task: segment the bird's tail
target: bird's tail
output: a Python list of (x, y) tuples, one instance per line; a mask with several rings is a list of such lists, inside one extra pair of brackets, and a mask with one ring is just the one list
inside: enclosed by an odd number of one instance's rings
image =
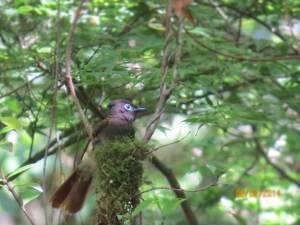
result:
[(93, 174), (95, 170), (95, 163), (86, 162), (82, 162), (81, 164), (72, 174), (56, 191), (53, 195), (50, 200), (53, 208), (59, 208), (67, 213), (72, 214), (76, 213), (82, 209), (84, 205), (87, 195), (89, 189), (91, 185), (93, 178)]

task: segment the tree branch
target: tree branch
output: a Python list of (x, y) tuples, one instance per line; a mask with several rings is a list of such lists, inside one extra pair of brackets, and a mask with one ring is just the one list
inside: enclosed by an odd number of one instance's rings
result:
[(35, 96), (33, 92), (31, 87), (31, 83), (29, 82), (28, 75), (28, 69), (25, 70), (26, 76), (25, 74), (27, 84), (28, 86), (28, 88), (30, 92), (34, 99), (46, 108), (53, 108), (46, 105)]
[[(187, 198), (184, 192), (179, 190), (182, 190), (179, 183), (173, 173), (171, 169), (167, 168), (159, 159), (154, 156), (153, 155), (150, 161), (167, 179), (171, 187), (178, 190), (173, 190), (177, 198), (184, 199), (186, 199)], [(194, 214), (188, 201), (183, 201), (181, 204), (181, 206), (184, 212), (187, 219), (191, 225), (198, 225), (198, 222)]]
[[(281, 176), (300, 187), (300, 181), (297, 180), (291, 177), (281, 168), (270, 160), (267, 155), (264, 151), (263, 148), (260, 143), (258, 138), (253, 138), (253, 139), (256, 145), (255, 148), (258, 153), (259, 153), (266, 159), (267, 163), (271, 165)], [(257, 135), (258, 133), (256, 125), (252, 125), (252, 129), (253, 133)]]
[[(158, 124), (160, 116), (163, 111), (167, 101), (174, 90), (177, 79), (178, 69), (180, 61), (181, 51), (183, 40), (182, 41), (183, 23), (185, 17), (181, 16), (178, 21), (177, 40), (175, 50), (175, 60), (173, 68), (173, 74), (171, 83), (168, 89), (165, 83), (165, 78), (167, 71), (167, 67), (169, 60), (169, 44), (172, 27), (171, 19), (172, 15), (172, 0), (166, 0), (166, 13), (167, 11), (166, 20), (166, 40), (164, 50), (164, 59), (163, 57), (161, 76), (162, 76), (161, 83), (160, 94), (160, 98), (155, 111), (153, 118), (154, 118), (147, 128), (143, 141), (148, 143), (152, 136)], [(171, 170), (164, 165), (159, 159), (153, 156), (151, 162), (167, 179), (171, 187), (175, 189), (181, 189), (179, 183), (174, 175)], [(181, 206), (185, 214), (187, 219), (191, 225), (198, 225), (197, 220), (187, 200), (181, 203)], [(178, 198), (182, 198), (187, 199), (183, 191), (173, 190), (175, 194)]]
[(57, 28), (56, 39), (55, 50), (56, 54), (55, 59), (55, 71), (51, 71), (53, 72), (55, 76), (54, 82), (53, 101), (53, 105), (51, 123), (47, 144), (44, 153), (43, 175), (43, 203), (45, 215), (45, 221), (46, 225), (48, 225), (48, 220), (47, 203), (48, 203), (46, 199), (46, 175), (47, 161), (48, 153), (50, 145), (52, 133), (54, 126), (56, 127), (57, 123), (57, 119), (56, 115), (57, 109), (57, 88), (58, 84), (59, 68), (59, 64), (60, 56), (59, 52), (60, 38), (60, 0), (57, 2), (58, 8), (57, 21), (58, 19)]
[(7, 188), (11, 193), (20, 207), (23, 212), (26, 216), (32, 225), (34, 225), (33, 221), (31, 219), (27, 213), (24, 206), (23, 205), (16, 194), (12, 188), (10, 188), (9, 183), (8, 185), (7, 179), (4, 175), (1, 166), (0, 169), (3, 180), (4, 184), (8, 187)]
[[(215, 91), (220, 94), (221, 93), (228, 91), (231, 91), (237, 89), (237, 88), (245, 86), (249, 84), (255, 83), (259, 81), (262, 81), (262, 79), (254, 78), (256, 79), (250, 79), (242, 83), (240, 83), (233, 85), (228, 86), (218, 90)], [(185, 104), (190, 104), (194, 102), (195, 100), (207, 97), (207, 96), (215, 94), (216, 93), (210, 92), (208, 92), (204, 94), (195, 98), (195, 99), (187, 101), (188, 102), (182, 102)]]
[[(25, 87), (28, 86), (28, 85), (27, 81), (26, 83), (20, 86), (8, 93), (0, 96), (0, 99), (11, 95), (12, 94)], [(32, 81), (31, 79), (30, 83)]]
[(188, 133), (188, 134), (181, 139), (171, 143), (163, 145), (157, 148), (152, 151), (149, 152), (145, 155), (147, 155), (151, 154), (159, 149), (173, 144), (178, 143), (186, 138), (191, 132)]
[(138, 195), (139, 195), (155, 190), (170, 190), (174, 191), (189, 192), (191, 193), (200, 192), (207, 190), (214, 186), (217, 186), (217, 183), (218, 179), (216, 179), (213, 183), (208, 186), (208, 187), (196, 190), (190, 190), (180, 189), (165, 187), (155, 187), (145, 191), (139, 193)]
[[(69, 137), (67, 141), (65, 141), (63, 145), (64, 147), (68, 147), (77, 142), (78, 135), (82, 131), (76, 132), (79, 127), (80, 127), (80, 123), (59, 135), (59, 139)], [(29, 164), (35, 163), (40, 160), (44, 158), (44, 152), (45, 154), (46, 147), (44, 148), (38, 152), (33, 156), (22, 163), (19, 167), (20, 168)], [(51, 149), (48, 153), (48, 157), (49, 156), (56, 153), (58, 149), (58, 145), (53, 148), (52, 147), (57, 143), (57, 139), (55, 138), (50, 142), (49, 147)], [(17, 178), (18, 176), (22, 174), (23, 173), (20, 173), (13, 176), (9, 177), (8, 182), (9, 182)], [(87, 133), (81, 133), (79, 139), (79, 140), (83, 140), (84, 138), (88, 137)], [(1, 181), (0, 180), (0, 185), (3, 185), (5, 184)], [(9, 176), (10, 174), (6, 175)], [(0, 187), (1, 190), (1, 186)]]
[(296, 37), (294, 33), (292, 24), (288, 10), (288, 5), (287, 0), (284, 0), (284, 5), (285, 11), (289, 26), (291, 33), (292, 36), (294, 41), (297, 46), (297, 50), (299, 55), (300, 55), (300, 47), (299, 42)]
[(77, 9), (75, 15), (72, 25), (70, 29), (68, 41), (67, 45), (66, 56), (66, 78), (72, 97), (76, 107), (80, 115), (82, 121), (89, 135), (89, 137), (92, 141), (93, 139), (93, 134), (92, 136), (93, 131), (90, 124), (85, 116), (83, 111), (77, 98), (70, 70), (71, 55), (72, 41), (76, 24), (77, 20), (78, 20), (79, 14), (81, 10), (82, 5), (84, 1), (85, 0), (81, 0)]
[[(276, 30), (274, 31), (271, 26), (270, 26), (265, 22), (254, 16), (249, 10), (246, 12), (242, 11), (235, 7), (231, 5), (222, 3), (223, 4), (218, 4), (218, 7), (226, 7), (233, 10), (237, 12), (241, 15), (247, 16), (247, 17), (251, 18), (263, 26), (272, 33), (276, 35), (281, 39), (284, 41), (286, 41), (285, 37), (280, 34), (278, 30)], [(212, 4), (207, 3), (196, 0), (196, 2), (202, 5), (211, 7), (215, 8), (216, 7)]]
[(196, 42), (201, 46), (206, 49), (210, 51), (219, 55), (225, 56), (226, 57), (235, 59), (243, 61), (263, 62), (270, 61), (287, 60), (296, 59), (300, 59), (300, 57), (299, 55), (287, 56), (278, 57), (268, 58), (248, 58), (236, 56), (220, 52), (211, 48), (207, 46), (201, 42), (186, 29), (184, 28), (187, 34)]

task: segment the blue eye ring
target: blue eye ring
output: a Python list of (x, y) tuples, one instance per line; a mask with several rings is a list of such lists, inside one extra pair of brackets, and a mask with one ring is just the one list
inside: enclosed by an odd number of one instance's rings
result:
[(131, 111), (132, 111), (132, 106), (129, 104), (125, 104), (124, 106), (126, 110)]

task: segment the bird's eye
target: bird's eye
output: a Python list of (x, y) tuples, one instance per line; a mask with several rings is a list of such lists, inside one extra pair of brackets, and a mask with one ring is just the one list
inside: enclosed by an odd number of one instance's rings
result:
[(129, 112), (132, 108), (133, 107), (129, 104), (125, 104), (125, 106), (124, 106), (126, 110), (129, 110)]

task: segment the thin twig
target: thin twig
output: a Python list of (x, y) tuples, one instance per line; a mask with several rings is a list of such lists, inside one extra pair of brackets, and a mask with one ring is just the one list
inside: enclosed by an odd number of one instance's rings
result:
[[(124, 27), (120, 33), (114, 36), (115, 37), (120, 37), (125, 34), (129, 31), (130, 31), (134, 23), (135, 23), (143, 16), (144, 16), (149, 13), (157, 10), (163, 8), (161, 7), (156, 7), (158, 8), (154, 8), (150, 10), (148, 10), (143, 12), (139, 15), (137, 17)], [(85, 64), (85, 65), (89, 64), (89, 63), (95, 55), (98, 52), (102, 45), (108, 41), (111, 41), (111, 39), (106, 39), (102, 41), (101, 41), (98, 46), (94, 53), (92, 55)]]
[[(221, 117), (225, 120), (227, 120), (229, 119), (225, 117), (225, 116), (219, 107), (218, 107), (219, 111), (219, 113), (223, 116)], [(219, 106), (220, 106), (219, 102), (219, 98), (217, 96), (216, 99), (218, 106)]]
[[(179, 65), (180, 61), (181, 52), (182, 44), (182, 34), (184, 17), (182, 15), (179, 19), (178, 29), (177, 34), (177, 41), (175, 51), (175, 60), (173, 68), (173, 75), (171, 83), (168, 89), (167, 89), (165, 84), (161, 84), (161, 89), (160, 98), (158, 103), (154, 114), (154, 118), (147, 128), (146, 133), (143, 139), (144, 142), (148, 142), (152, 136), (158, 124), (160, 116), (161, 115), (163, 111), (167, 101), (171, 95), (175, 87), (175, 84), (177, 80), (178, 70)], [(167, 7), (167, 20), (171, 20), (172, 10), (172, 4), (168, 2)], [(163, 69), (162, 76), (166, 72), (163, 70), (168, 68), (166, 67), (162, 67), (162, 71)], [(170, 25), (171, 27), (171, 23), (165, 23)], [(164, 55), (168, 53), (164, 51)], [(166, 43), (169, 41), (167, 38)], [(163, 78), (161, 82), (164, 82)], [(171, 6), (168, 5), (171, 4)], [(168, 36), (165, 37), (168, 38)], [(164, 58), (165, 60), (165, 55)]]
[[(168, 52), (164, 48), (164, 60), (169, 59), (165, 66), (162, 66), (162, 78), (160, 86), (160, 98), (153, 116), (153, 119), (147, 128), (143, 141), (147, 143), (152, 136), (158, 124), (160, 116), (164, 110), (167, 101), (170, 97), (175, 87), (177, 81), (178, 69), (180, 61), (181, 51), (183, 40), (182, 41), (183, 22), (184, 18), (181, 16), (178, 23), (177, 40), (175, 50), (175, 60), (173, 70), (173, 74), (171, 83), (168, 90), (165, 84), (165, 80), (164, 77), (166, 73), (167, 67), (166, 65), (169, 63), (170, 57), (168, 56)], [(178, 181), (170, 169), (165, 166), (159, 159), (152, 155), (152, 159), (150, 161), (167, 179), (171, 187), (177, 189), (181, 189)], [(198, 225), (198, 222), (188, 202), (185, 201), (180, 204), (190, 225)], [(171, 16), (172, 18), (172, 0), (166, 0), (166, 13), (167, 11), (166, 20), (166, 31), (172, 30)], [(175, 194), (178, 198), (186, 199), (184, 192), (180, 191), (173, 190)], [(168, 46), (169, 37), (168, 39), (169, 32), (166, 32), (166, 42), (165, 47)]]
[(43, 203), (45, 215), (45, 221), (46, 225), (50, 224), (49, 223), (48, 219), (47, 206), (48, 201), (46, 199), (46, 179), (47, 159), (48, 153), (50, 145), (53, 128), (54, 126), (57, 122), (56, 114), (57, 104), (57, 92), (59, 69), (59, 64), (60, 56), (59, 52), (60, 38), (60, 0), (58, 2), (58, 12), (57, 17), (58, 23), (57, 23), (56, 44), (55, 49), (56, 53), (56, 57), (54, 57), (55, 61), (55, 67), (56, 65), (55, 71), (52, 71), (52, 73), (55, 73), (54, 85), (53, 100), (53, 108), (52, 112), (51, 125), (48, 137), (47, 145), (45, 151), (44, 157), (43, 172)]
[(182, 14), (178, 20), (178, 25), (177, 38), (176, 36), (177, 41), (175, 51), (175, 60), (173, 68), (173, 77), (171, 83), (171, 84), (168, 90), (166, 90), (166, 94), (169, 96), (171, 95), (175, 87), (175, 83), (177, 82), (178, 71), (179, 65), (181, 58), (181, 53), (183, 42), (183, 23), (185, 18)]
[(105, 39), (105, 40), (101, 42), (98, 46), (98, 47), (92, 55), (85, 64), (85, 66), (89, 64), (89, 63), (99, 50), (104, 43), (105, 43), (107, 39)]
[(158, 150), (159, 149), (173, 144), (178, 143), (186, 138), (191, 132), (188, 133), (188, 134), (181, 139), (171, 143), (163, 145), (157, 148), (152, 151), (149, 152), (145, 155), (148, 155)]
[(228, 18), (224, 11), (218, 6), (218, 3), (216, 3), (211, 0), (209, 0), (210, 3), (214, 6), (215, 6), (216, 11), (218, 12), (225, 21), (225, 23), (226, 23), (228, 27), (230, 32), (232, 33), (232, 34), (234, 38), (234, 32), (230, 23), (228, 20)]
[[(26, 83), (21, 85), (21, 86), (14, 89), (10, 92), (6, 94), (0, 96), (0, 99), (6, 97), (6, 96), (10, 96), (12, 94), (25, 87), (28, 86), (27, 80)], [(44, 73), (40, 75), (35, 77), (30, 80), (30, 83), (34, 81), (35, 79), (45, 76), (45, 73)]]
[(227, 24), (228, 22), (228, 18), (226, 14), (224, 12), (218, 5), (218, 3), (216, 3), (211, 0), (208, 1), (215, 7), (215, 8), (221, 16), (226, 22)]
[(238, 30), (237, 34), (236, 43), (237, 41), (236, 45), (238, 48), (238, 44), (241, 34), (242, 20), (242, 18), (239, 18)]
[(157, 116), (156, 114), (156, 117), (152, 119), (152, 120), (146, 130), (146, 134), (147, 132), (147, 131), (155, 121), (159, 119), (161, 115), (164, 111), (164, 107), (158, 114)]
[(169, 55), (169, 51), (170, 41), (172, 35), (171, 22), (170, 18), (172, 14), (171, 13), (168, 8), (166, 23), (166, 32), (165, 37), (166, 39), (164, 47), (162, 63), (161, 70), (161, 81), (160, 94), (162, 94), (164, 89), (165, 89), (165, 80), (168, 69), (168, 63), (170, 59)]
[(248, 58), (236, 56), (220, 52), (211, 48), (207, 46), (201, 42), (186, 29), (184, 28), (187, 34), (195, 41), (204, 48), (214, 53), (225, 56), (225, 57), (237, 59), (242, 61), (246, 61), (263, 62), (270, 61), (287, 60), (296, 59), (300, 59), (300, 56), (298, 55), (291, 56), (287, 56), (268, 58)]
[[(88, 99), (84, 113), (85, 117), (87, 112), (87, 111), (92, 98), (94, 94), (95, 90), (97, 86), (97, 84), (96, 84), (93, 89), (91, 94)], [(77, 162), (78, 148), (79, 142), (79, 138), (76, 145), (76, 150), (74, 158), (73, 169), (74, 172), (75, 170), (75, 169)], [(87, 149), (89, 145), (90, 141), (91, 140), (88, 140), (83, 150), (82, 154), (80, 158), (80, 162), (82, 160), (83, 156)], [(81, 122), (81, 126), (80, 131), (82, 128), (82, 124)]]
[[(31, 157), (31, 156), (33, 148), (35, 136), (36, 128), (39, 118), (39, 114), (41, 110), (42, 106), (40, 105), (36, 114), (31, 110), (30, 110), (32, 114), (32, 115), (35, 119), (34, 123), (33, 121), (32, 132), (32, 136), (31, 140), (32, 139), (30, 147), (29, 156), (29, 160)], [(43, 101), (45, 96), (49, 89), (50, 89), (51, 85), (50, 85), (46, 88), (45, 89), (42, 94), (42, 100), (40, 101)]]
[(0, 96), (0, 99), (6, 97), (6, 96), (10, 96), (12, 94), (25, 87), (28, 85), (27, 82), (26, 83), (20, 86), (8, 93)]
[(156, 7), (158, 8), (154, 8), (150, 10), (145, 11), (138, 15), (137, 17), (124, 27), (122, 31), (117, 35), (114, 37), (119, 37), (123, 35), (129, 31), (134, 23), (135, 23), (143, 16), (147, 15), (147, 14), (162, 8), (164, 7)]
[(219, 94), (227, 91), (231, 91), (241, 87), (248, 86), (246, 85), (252, 84), (258, 82), (263, 82), (263, 79), (259, 79), (255, 78), (256, 79), (251, 79), (244, 81), (246, 82), (235, 84), (236, 85), (231, 85), (226, 87), (226, 86), (221, 89), (216, 90), (216, 92), (208, 92), (191, 100), (184, 102), (178, 102), (181, 104), (190, 104), (194, 102), (195, 100), (204, 98), (206, 97), (214, 94), (217, 93)]
[(107, 93), (103, 92), (102, 93), (101, 100), (100, 101), (98, 105), (99, 105), (99, 108), (101, 108), (103, 103), (105, 99), (105, 94)]
[(291, 21), (291, 20), (288, 9), (288, 5), (287, 0), (284, 0), (284, 5), (285, 11), (289, 26), (291, 34), (293, 38), (295, 43), (296, 43), (297, 47), (298, 54), (300, 55), (300, 47), (299, 42), (296, 37), (294, 33), (293, 28)]
[(190, 190), (180, 189), (165, 187), (155, 187), (145, 191), (143, 191), (137, 194), (137, 195), (141, 195), (148, 192), (155, 190), (170, 190), (175, 191), (188, 192), (192, 193), (197, 192), (201, 192), (207, 190), (212, 187), (218, 185), (217, 183), (218, 179), (215, 179), (217, 180), (210, 185), (208, 187), (196, 190)]
[[(86, 132), (82, 133), (81, 132), (77, 132), (72, 128), (66, 132), (65, 133), (63, 137), (68, 137), (67, 141), (65, 141), (62, 145), (66, 148), (76, 143), (78, 138), (78, 134), (80, 136), (80, 140), (86, 139), (88, 136)], [(39, 151), (34, 155), (32, 156), (30, 160), (28, 159), (22, 163), (19, 167), (20, 168), (29, 164), (31, 164), (35, 163), (44, 158), (45, 148), (43, 148), (43, 149)], [(60, 148), (59, 146), (55, 146), (48, 152), (48, 156), (55, 154)], [(15, 179), (23, 173), (24, 172), (22, 172), (15, 175), (9, 177), (8, 182), (9, 182)], [(50, 145), (51, 147), (57, 143), (57, 139), (56, 138), (52, 140)], [(1, 190), (1, 185), (4, 185), (4, 183), (1, 179), (0, 182), (0, 188)], [(62, 137), (61, 135), (58, 136)]]
[[(300, 182), (287, 174), (284, 170), (277, 165), (271, 161), (263, 149), (263, 148), (260, 143), (258, 138), (257, 137), (253, 138), (254, 141), (256, 146), (255, 147), (256, 151), (259, 153), (266, 159), (267, 163), (271, 165), (281, 176), (285, 178), (291, 182), (295, 184), (299, 187), (300, 187)], [(257, 127), (256, 125), (252, 125), (252, 131), (256, 137), (257, 135), (258, 137), (258, 132)]]
[(7, 187), (8, 189), (11, 193), (20, 207), (23, 212), (26, 216), (32, 225), (34, 225), (33, 221), (31, 219), (27, 213), (24, 206), (23, 205), (20, 201), (13, 189), (11, 189), (8, 183), (6, 178), (3, 173), (1, 166), (0, 164), (1, 177), (2, 176), (4, 183)]
[(47, 106), (36, 97), (33, 92), (31, 87), (31, 83), (29, 82), (28, 75), (28, 69), (25, 70), (26, 76), (25, 75), (28, 86), (29, 89), (31, 94), (35, 100), (41, 104), (46, 108), (53, 108), (48, 106)]
[(82, 121), (88, 133), (91, 140), (93, 140), (93, 134), (92, 136), (93, 131), (90, 124), (85, 116), (81, 107), (78, 99), (76, 95), (75, 89), (72, 78), (70, 68), (71, 55), (72, 41), (74, 33), (77, 20), (78, 20), (80, 11), (83, 4), (84, 0), (81, 0), (78, 7), (77, 8), (72, 25), (70, 29), (66, 53), (66, 78), (72, 97), (76, 107), (80, 115)]
[[(285, 37), (280, 34), (279, 29), (275, 30), (267, 23), (265, 21), (261, 20), (253, 15), (250, 10), (244, 11), (242, 11), (232, 5), (228, 4), (225, 4), (221, 2), (221, 3), (218, 4), (219, 7), (226, 7), (233, 10), (241, 15), (243, 15), (253, 19), (254, 20), (258, 23), (265, 27), (267, 29), (272, 33), (276, 35), (281, 39), (284, 41), (286, 41)], [(202, 5), (212, 7), (214, 8), (215, 6), (209, 3), (202, 2), (198, 0), (194, 0), (198, 3)]]

